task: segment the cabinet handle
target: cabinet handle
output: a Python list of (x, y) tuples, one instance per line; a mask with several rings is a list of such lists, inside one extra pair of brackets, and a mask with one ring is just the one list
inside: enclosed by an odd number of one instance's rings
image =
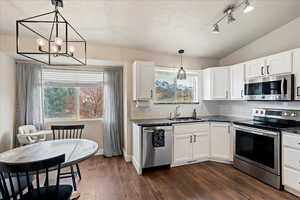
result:
[(264, 66), (262, 66), (261, 69), (261, 73), (262, 77), (264, 74), (263, 70), (264, 72)]
[(190, 143), (194, 142), (193, 141), (192, 136), (190, 136)]
[(300, 96), (300, 87), (297, 87), (297, 96)]
[(150, 97), (152, 100), (153, 96), (153, 90), (151, 88), (150, 93)]
[(243, 90), (241, 90), (241, 96), (243, 99)]
[(194, 135), (194, 143), (196, 143), (196, 135)]
[(267, 74), (270, 74), (269, 70), (270, 66), (268, 64), (267, 66)]

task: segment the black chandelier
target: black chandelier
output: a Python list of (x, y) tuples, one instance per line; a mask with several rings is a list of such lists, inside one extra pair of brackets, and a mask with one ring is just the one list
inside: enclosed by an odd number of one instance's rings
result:
[(76, 30), (62, 15), (57, 8), (63, 7), (63, 0), (51, 0), (53, 6), (56, 6), (54, 11), (31, 17), (21, 20), (16, 21), (16, 47), (17, 53), (25, 57), (42, 63), (47, 65), (58, 66), (82, 66), (87, 64), (87, 42)]

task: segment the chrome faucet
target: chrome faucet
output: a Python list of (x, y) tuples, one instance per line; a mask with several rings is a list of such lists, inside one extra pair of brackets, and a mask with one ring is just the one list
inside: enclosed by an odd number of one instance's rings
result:
[(174, 114), (174, 119), (178, 119), (176, 118), (180, 116), (182, 114), (178, 112), (178, 111), (180, 107), (180, 105), (179, 105), (177, 106), (176, 106)]

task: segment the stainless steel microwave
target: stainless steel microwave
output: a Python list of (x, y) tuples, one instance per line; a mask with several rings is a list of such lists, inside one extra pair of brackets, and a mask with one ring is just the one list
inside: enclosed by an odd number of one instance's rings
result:
[(247, 100), (263, 100), (284, 101), (289, 101), (294, 100), (294, 76), (293, 74), (290, 74), (286, 75), (280, 75), (265, 77), (256, 78), (247, 80), (244, 85), (244, 95), (245, 93), (244, 99)]

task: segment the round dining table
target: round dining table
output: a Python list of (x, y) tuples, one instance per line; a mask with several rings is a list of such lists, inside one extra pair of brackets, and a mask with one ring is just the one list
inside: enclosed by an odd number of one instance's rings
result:
[[(4, 162), (13, 164), (33, 162), (50, 158), (65, 154), (65, 162), (61, 166), (62, 168), (74, 165), (79, 163), (93, 156), (97, 153), (99, 147), (97, 143), (93, 141), (85, 139), (62, 139), (60, 140), (55, 140), (40, 142), (20, 147), (9, 150), (0, 154), (0, 162)], [(80, 194), (79, 192), (75, 192), (72, 196), (78, 197)]]

